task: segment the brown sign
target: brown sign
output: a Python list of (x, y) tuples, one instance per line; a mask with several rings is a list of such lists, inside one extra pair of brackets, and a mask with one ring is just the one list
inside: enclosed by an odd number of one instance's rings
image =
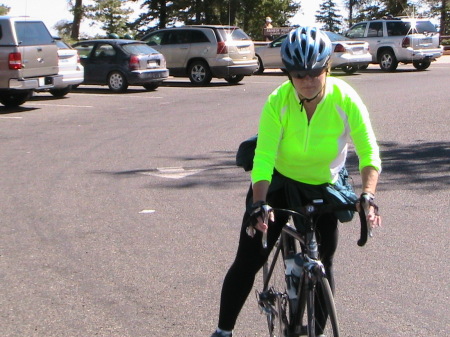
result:
[(283, 35), (288, 33), (294, 28), (290, 27), (276, 27), (274, 28), (264, 28), (264, 35)]

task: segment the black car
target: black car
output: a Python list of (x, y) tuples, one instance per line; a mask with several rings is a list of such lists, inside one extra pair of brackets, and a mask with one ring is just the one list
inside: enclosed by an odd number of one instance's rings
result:
[(81, 63), (84, 67), (84, 80), (82, 84), (96, 84), (103, 85), (107, 84), (113, 92), (122, 92), (126, 91), (129, 85), (141, 85), (148, 90), (154, 90), (168, 77), (169, 73), (164, 56), (160, 53), (142, 41), (119, 39), (99, 39), (97, 40), (88, 40), (79, 42), (73, 45), (80, 55)]

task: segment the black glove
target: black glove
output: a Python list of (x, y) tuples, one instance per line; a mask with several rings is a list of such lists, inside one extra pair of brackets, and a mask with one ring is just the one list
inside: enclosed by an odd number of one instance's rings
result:
[(254, 227), (258, 222), (258, 218), (261, 217), (265, 223), (267, 223), (269, 218), (270, 213), (274, 211), (273, 210), (266, 202), (262, 201), (257, 201), (251, 205), (249, 213), (250, 213), (250, 222)]

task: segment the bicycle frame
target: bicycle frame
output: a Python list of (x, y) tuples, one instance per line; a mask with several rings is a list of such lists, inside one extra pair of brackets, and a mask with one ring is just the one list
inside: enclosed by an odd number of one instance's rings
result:
[[(301, 233), (289, 223), (284, 226), (278, 241), (274, 248), (272, 260), (267, 262), (263, 268), (264, 279), (262, 292), (257, 292), (258, 303), (262, 311), (266, 314), (271, 337), (286, 337), (303, 335), (307, 333), (308, 337), (315, 337), (322, 332), (328, 319), (327, 330), (334, 337), (339, 337), (339, 330), (335, 306), (331, 289), (325, 271), (325, 267), (319, 258), (318, 247), (315, 230), (315, 219), (314, 214), (320, 214), (316, 205), (307, 205), (301, 213), (289, 210), (282, 210), (294, 215), (302, 215), (306, 221), (305, 225), (306, 231)], [(285, 274), (284, 286), (277, 288), (272, 281), (275, 272), (275, 268), (281, 261), (285, 271), (286, 267), (285, 258), (293, 253), (300, 253), (304, 262), (302, 267), (303, 273), (296, 290), (296, 296), (288, 295), (288, 290), (292, 283), (292, 275)], [(361, 224), (361, 235), (358, 245), (364, 244), (367, 239), (367, 225), (364, 214), (360, 214)], [(303, 327), (303, 318), (307, 308), (307, 325)], [(297, 251), (295, 242), (299, 242), (300, 252)], [(326, 205), (323, 209), (330, 210), (330, 206)]]

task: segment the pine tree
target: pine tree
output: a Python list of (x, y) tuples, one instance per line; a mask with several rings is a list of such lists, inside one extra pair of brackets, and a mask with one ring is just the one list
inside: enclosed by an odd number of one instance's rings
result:
[(323, 23), (322, 29), (333, 32), (339, 32), (342, 28), (342, 15), (338, 14), (339, 10), (336, 7), (336, 3), (332, 0), (324, 0), (320, 6), (320, 8), (317, 12), (316, 19), (317, 22)]
[(94, 5), (90, 5), (85, 7), (85, 17), (101, 23), (101, 28), (109, 34), (115, 34), (122, 36), (128, 33), (127, 23), (129, 20), (129, 15), (133, 11), (129, 8), (123, 8), (124, 1), (120, 0), (94, 0)]
[(1, 4), (0, 5), (0, 15), (7, 15), (10, 9), (11, 8), (5, 5)]

